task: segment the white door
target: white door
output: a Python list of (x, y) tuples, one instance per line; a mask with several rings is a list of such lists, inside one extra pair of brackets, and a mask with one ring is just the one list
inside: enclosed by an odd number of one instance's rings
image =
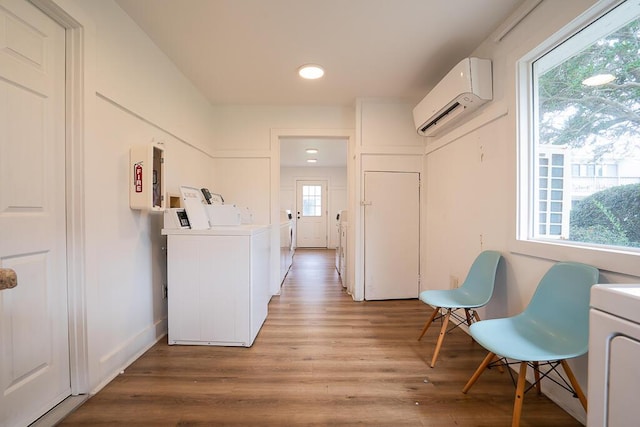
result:
[(297, 210), (296, 233), (297, 238), (296, 243), (297, 247), (304, 247), (327, 248), (327, 181), (320, 181), (297, 181), (297, 194), (296, 198)]
[(373, 172), (365, 172), (364, 182), (365, 210), (364, 216), (365, 264), (365, 299), (371, 300), (417, 298), (419, 289), (419, 217), (420, 213), (419, 198), (419, 173)]
[(0, 0), (0, 268), (14, 270), (17, 275), (17, 287), (0, 291), (0, 426), (26, 426), (70, 395), (70, 379), (67, 300), (65, 204), (65, 30), (25, 0)]

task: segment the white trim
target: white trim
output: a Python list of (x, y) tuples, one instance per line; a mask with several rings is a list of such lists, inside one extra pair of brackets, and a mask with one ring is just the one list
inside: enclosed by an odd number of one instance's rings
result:
[(427, 140), (424, 150), (424, 154), (427, 155), (472, 133), (483, 127), (492, 123), (508, 115), (510, 110), (501, 103), (497, 102), (490, 105), (485, 109), (485, 113), (472, 119), (463, 125), (447, 134), (447, 135), (432, 142)]
[(533, 0), (523, 3), (496, 31), (492, 41), (499, 43), (505, 37), (527, 17), (543, 0)]
[(509, 247), (511, 252), (524, 255), (556, 261), (572, 260), (587, 263), (605, 271), (636, 276), (640, 276), (640, 250), (619, 248), (586, 246), (575, 242), (559, 241), (528, 240), (529, 232), (527, 228), (532, 222), (529, 196), (532, 190), (529, 177), (531, 172), (529, 161), (532, 155), (534, 136), (533, 115), (531, 77), (531, 68), (534, 61), (567, 40), (579, 31), (622, 3), (625, 0), (604, 0), (597, 3), (517, 61), (516, 66), (516, 93), (517, 153), (516, 157), (517, 161), (516, 175), (517, 183), (515, 227), (511, 230), (512, 236)]
[(425, 149), (423, 144), (418, 146), (401, 146), (397, 147), (385, 146), (368, 146), (365, 148), (361, 148), (361, 154), (372, 155), (384, 155), (407, 156), (423, 156), (425, 153)]
[(627, 0), (600, 0), (590, 8), (570, 22), (525, 55), (517, 62), (524, 61), (532, 62), (539, 57), (552, 50), (559, 45), (563, 43), (578, 32), (581, 28), (585, 27), (622, 3)]
[[(112, 381), (124, 372), (129, 366), (162, 340), (168, 335), (164, 333), (157, 334), (159, 330), (167, 331), (167, 319), (162, 319), (147, 328), (128, 342), (140, 341), (139, 338), (143, 336), (147, 339), (150, 331), (156, 331), (156, 336), (155, 340), (141, 347), (139, 351), (125, 361), (118, 365), (120, 369), (109, 369), (105, 378), (91, 390), (91, 395), (95, 395)], [(101, 362), (113, 356), (118, 352), (113, 352), (107, 356), (102, 358)]]
[(629, 251), (572, 245), (562, 242), (551, 241), (547, 242), (526, 240), (517, 240), (512, 242), (509, 252), (545, 259), (556, 261), (576, 261), (585, 263), (593, 266), (601, 270), (606, 271), (640, 277), (640, 253)]
[[(356, 173), (352, 161), (355, 151), (355, 129), (282, 129), (272, 128), (270, 132), (271, 174), (270, 222), (272, 227), (271, 236), (271, 276), (270, 287), (273, 295), (279, 294), (280, 290), (279, 272), (280, 224), (279, 218), (280, 202), (280, 138), (287, 137), (343, 138), (348, 138), (347, 176), (348, 180), (347, 189), (348, 209), (355, 213), (354, 190), (353, 182)], [(354, 248), (353, 241), (353, 228), (349, 228), (348, 244), (349, 252), (357, 254), (358, 248)], [(360, 300), (357, 295), (363, 295), (364, 290), (361, 283), (358, 287), (353, 283), (355, 291), (352, 295), (355, 300)], [(351, 255), (347, 253), (347, 264), (350, 270), (354, 269)]]
[(71, 382), (73, 395), (86, 394), (89, 388), (88, 336), (85, 267), (84, 165), (84, 130), (83, 75), (84, 39), (81, 28), (67, 28), (67, 35), (67, 76), (67, 179), (67, 229), (69, 316), (69, 330)]
[(89, 373), (88, 334), (85, 269), (84, 166), (84, 145), (86, 130), (88, 101), (91, 91), (87, 90), (93, 64), (86, 52), (92, 52), (94, 43), (94, 25), (87, 26), (87, 22), (81, 23), (64, 8), (52, 0), (30, 0), (34, 5), (66, 29), (66, 87), (65, 91), (66, 107), (66, 180), (67, 244), (69, 339), (71, 391), (72, 395), (88, 394), (90, 388)]
[(185, 145), (193, 149), (210, 158), (214, 158), (216, 157), (205, 150), (185, 140), (179, 136), (173, 133), (169, 130), (139, 114), (120, 103), (114, 99), (98, 91), (97, 91), (95, 96), (101, 99), (119, 109), (134, 117), (142, 122), (147, 124), (171, 136)]
[(226, 159), (247, 158), (271, 158), (271, 151), (263, 150), (248, 150), (244, 151), (232, 150), (219, 150), (211, 152), (211, 157), (217, 159), (228, 158)]

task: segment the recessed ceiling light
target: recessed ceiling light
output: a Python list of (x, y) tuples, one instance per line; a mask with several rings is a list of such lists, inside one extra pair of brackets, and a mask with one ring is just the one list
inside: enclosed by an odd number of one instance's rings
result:
[(316, 163), (317, 161), (317, 159), (307, 159), (307, 162), (310, 163)]
[(586, 79), (582, 81), (582, 84), (586, 86), (598, 86), (606, 84), (611, 82), (615, 80), (615, 76), (607, 73), (608, 74), (601, 74), (595, 75)]
[(308, 79), (318, 79), (324, 75), (324, 70), (321, 66), (314, 64), (308, 64), (301, 66), (298, 70), (299, 75), (303, 78)]
[(305, 150), (306, 152), (306, 153), (310, 154), (314, 154), (318, 153), (318, 150), (314, 148), (309, 148)]

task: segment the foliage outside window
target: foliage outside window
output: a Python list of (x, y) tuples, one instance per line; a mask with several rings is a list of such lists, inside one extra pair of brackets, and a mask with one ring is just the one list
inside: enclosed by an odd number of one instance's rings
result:
[(627, 1), (531, 63), (533, 90), (533, 121), (530, 178), (530, 210), (529, 239), (540, 240), (568, 241), (580, 245), (600, 245), (640, 248), (640, 7)]

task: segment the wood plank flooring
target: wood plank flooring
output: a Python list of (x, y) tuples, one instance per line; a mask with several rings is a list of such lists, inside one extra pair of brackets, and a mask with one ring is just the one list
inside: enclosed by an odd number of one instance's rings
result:
[[(335, 270), (333, 250), (298, 250), (280, 295), (272, 298), (267, 319), (253, 346), (248, 348), (185, 346), (168, 346), (165, 339), (153, 347), (96, 395), (62, 421), (63, 426), (135, 425), (156, 426), (221, 425), (258, 426), (334, 425), (399, 426), (510, 426), (514, 389), (507, 373), (486, 371), (466, 396), (460, 390), (487, 353), (461, 330), (455, 330), (446, 337), (436, 368), (428, 367), (440, 325), (435, 325), (419, 343), (417, 337), (431, 309), (416, 300), (354, 302), (344, 291)], [(581, 426), (578, 422), (548, 399), (531, 392), (525, 396), (521, 426)]]

